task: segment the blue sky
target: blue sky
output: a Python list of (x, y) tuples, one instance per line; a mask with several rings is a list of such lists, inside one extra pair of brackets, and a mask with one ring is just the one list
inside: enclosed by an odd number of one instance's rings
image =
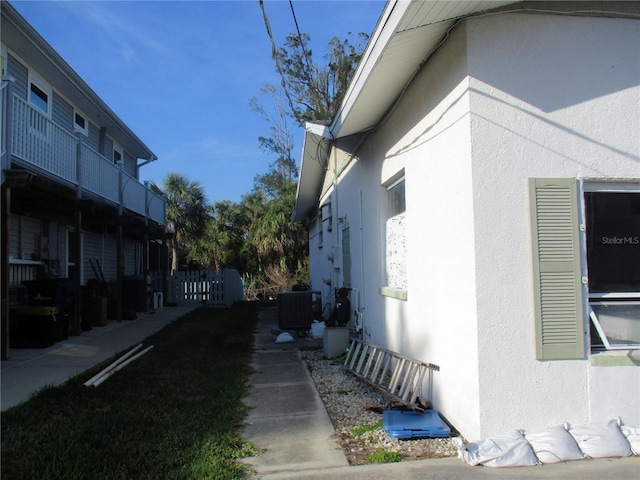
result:
[[(250, 109), (249, 99), (257, 96), (266, 108), (269, 100), (260, 96), (260, 88), (267, 82), (277, 85), (279, 81), (271, 55), (271, 49), (258, 0), (210, 1), (47, 1), (12, 0), (12, 4), (45, 39), (160, 159), (141, 168), (141, 180), (152, 180), (161, 183), (168, 173), (174, 171), (201, 183), (210, 203), (222, 200), (240, 201), (242, 195), (251, 190), (255, 176), (266, 172), (275, 157), (261, 151), (258, 136), (269, 136), (269, 125)], [(334, 36), (344, 39), (350, 32), (371, 34), (384, 7), (384, 1), (294, 0), (293, 4), (300, 31), (311, 34), (314, 61), (322, 60), (329, 40)], [(286, 35), (296, 31), (289, 0), (265, 0), (265, 6), (278, 47), (282, 45)], [(295, 143), (293, 153), (296, 160), (300, 158), (302, 132), (291, 124)]]

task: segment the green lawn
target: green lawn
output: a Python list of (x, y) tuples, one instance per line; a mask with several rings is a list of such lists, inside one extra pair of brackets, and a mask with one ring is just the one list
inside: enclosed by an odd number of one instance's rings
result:
[(121, 370), (97, 387), (84, 387), (83, 383), (107, 364), (76, 377), (60, 387), (47, 388), (22, 405), (12, 408), (2, 414), (1, 476), (3, 480), (24, 479), (92, 479), (237, 479), (243, 477), (244, 467), (237, 459), (251, 452), (251, 447), (241, 440), (242, 423), (246, 409), (242, 400), (248, 391), (253, 332), (260, 303), (246, 302), (227, 310), (203, 307), (181, 318), (145, 341), (143, 346), (154, 345), (153, 349)]

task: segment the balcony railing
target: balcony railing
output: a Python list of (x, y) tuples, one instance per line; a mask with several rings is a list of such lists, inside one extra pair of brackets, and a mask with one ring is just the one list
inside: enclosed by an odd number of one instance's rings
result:
[(80, 157), (82, 162), (80, 172), (80, 181), (83, 188), (105, 199), (117, 204), (119, 203), (119, 168), (114, 164), (98, 153), (84, 144), (80, 144)]
[[(165, 224), (166, 200), (123, 170), (123, 164), (118, 165), (83, 143), (74, 135), (51, 120), (23, 99), (15, 95), (7, 95), (3, 88), (2, 118), (7, 119), (9, 126), (8, 133), (11, 139), (6, 139), (7, 151), (22, 163), (35, 166), (47, 175), (93, 194), (107, 202), (140, 215), (160, 224)], [(1, 148), (5, 150), (5, 141)]]

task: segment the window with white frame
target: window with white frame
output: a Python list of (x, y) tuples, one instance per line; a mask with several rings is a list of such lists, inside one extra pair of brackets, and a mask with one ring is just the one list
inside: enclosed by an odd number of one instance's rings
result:
[(51, 115), (51, 109), (52, 91), (49, 85), (34, 73), (29, 71), (28, 94), (28, 99), (30, 104), (34, 107), (29, 114), (29, 130), (32, 135), (42, 141), (48, 141), (48, 120)]
[(30, 83), (30, 93), (29, 99), (31, 104), (35, 106), (41, 110), (47, 115), (49, 111), (49, 93), (47, 92), (38, 85), (34, 83)]
[(114, 141), (113, 144), (113, 160), (114, 164), (118, 164), (122, 161), (124, 160), (124, 152), (122, 148), (118, 143)]
[(622, 187), (597, 185), (593, 186), (586, 185), (584, 196), (586, 227), (587, 264), (589, 279), (589, 315), (591, 331), (591, 350), (640, 349), (640, 184), (636, 191), (630, 186), (626, 189)]
[(29, 81), (29, 102), (47, 116), (50, 116), (51, 110), (51, 97), (52, 99), (51, 88), (46, 83), (32, 76)]
[(88, 136), (88, 131), (89, 123), (85, 115), (78, 111), (74, 109), (74, 131), (81, 133), (86, 136)]
[(406, 250), (406, 216), (405, 212), (406, 208), (405, 197), (405, 180), (404, 177), (387, 186), (386, 190), (387, 206), (387, 211), (385, 249), (386, 285), (390, 289), (407, 290)]

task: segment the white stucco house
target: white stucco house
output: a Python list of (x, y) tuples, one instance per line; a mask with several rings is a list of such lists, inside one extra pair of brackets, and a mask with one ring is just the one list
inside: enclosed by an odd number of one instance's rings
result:
[(469, 441), (517, 428), (532, 430), (563, 422), (591, 423), (619, 416), (627, 425), (640, 425), (640, 48), (640, 2), (625, 2), (388, 1), (336, 117), (328, 125), (307, 124), (294, 220), (309, 219), (312, 290), (322, 290), (324, 301), (332, 303), (336, 287), (351, 287), (352, 333), (364, 341), (440, 366), (424, 396)]

